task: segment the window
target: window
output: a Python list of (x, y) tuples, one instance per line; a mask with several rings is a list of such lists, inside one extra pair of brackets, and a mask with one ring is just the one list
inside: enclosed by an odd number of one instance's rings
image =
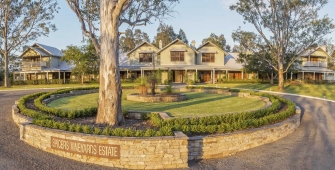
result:
[(153, 54), (151, 53), (140, 53), (139, 56), (139, 62), (152, 62), (152, 60)]
[(171, 55), (171, 61), (184, 61), (184, 52), (171, 51), (170, 53)]
[(213, 53), (202, 53), (202, 62), (215, 62), (215, 54)]

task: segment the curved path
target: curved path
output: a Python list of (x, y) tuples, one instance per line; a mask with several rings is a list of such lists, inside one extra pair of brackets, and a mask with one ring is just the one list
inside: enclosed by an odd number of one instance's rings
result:
[[(335, 103), (321, 100), (292, 96), (282, 95), (295, 102), (301, 107), (303, 115), (300, 125), (297, 130), (288, 136), (275, 142), (248, 150), (229, 157), (194, 162), (190, 162), (190, 169), (334, 169), (335, 165)], [(108, 169), (108, 168), (90, 164), (86, 164), (60, 157), (37, 149), (26, 144), (19, 139), (19, 129), (13, 122), (11, 116), (11, 107), (15, 100), (26, 94), (30, 94), (38, 90), (32, 91), (0, 91), (0, 169)]]

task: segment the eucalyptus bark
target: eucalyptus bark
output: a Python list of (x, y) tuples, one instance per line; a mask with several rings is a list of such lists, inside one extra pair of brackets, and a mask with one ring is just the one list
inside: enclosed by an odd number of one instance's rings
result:
[(100, 38), (101, 42), (100, 55), (100, 80), (99, 97), (99, 101), (98, 112), (96, 122), (100, 124), (117, 125), (123, 123), (124, 119), (122, 112), (121, 102), (122, 96), (122, 91), (120, 79), (119, 64), (119, 56), (118, 52), (119, 46), (119, 35), (118, 31), (119, 17), (119, 13), (115, 10), (120, 10), (120, 7), (116, 6), (115, 1), (105, 0), (101, 0), (100, 13), (101, 20), (100, 21)]

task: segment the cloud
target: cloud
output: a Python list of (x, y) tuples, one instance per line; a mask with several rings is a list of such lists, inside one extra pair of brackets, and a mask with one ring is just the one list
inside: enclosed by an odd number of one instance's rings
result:
[(225, 9), (229, 9), (230, 6), (235, 4), (240, 0), (221, 0), (221, 3)]

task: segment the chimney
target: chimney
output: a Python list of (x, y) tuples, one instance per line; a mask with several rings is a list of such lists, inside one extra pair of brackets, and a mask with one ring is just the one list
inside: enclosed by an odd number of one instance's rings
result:
[(163, 44), (162, 46), (162, 40), (159, 40), (159, 49), (162, 49)]
[(195, 40), (192, 40), (191, 45), (192, 46), (195, 48), (196, 48), (195, 45), (196, 45), (195, 42), (196, 44)]

